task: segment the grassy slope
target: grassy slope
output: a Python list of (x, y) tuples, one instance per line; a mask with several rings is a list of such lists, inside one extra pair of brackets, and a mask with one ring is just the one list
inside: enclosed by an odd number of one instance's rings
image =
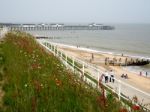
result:
[(92, 89), (82, 82), (63, 66), (60, 61), (51, 54), (46, 53), (43, 48), (42, 48), (32, 39), (30, 35), (19, 33), (8, 33), (4, 41), (0, 46), (0, 66), (1, 70), (0, 75), (2, 80), (3, 79), (5, 83), (3, 85), (3, 90), (5, 94), (3, 98), (3, 105), (1, 108), (2, 111), (13, 112), (50, 112), (48, 111), (55, 112), (82, 112), (80, 111), (89, 112), (96, 112), (100, 111), (112, 112), (118, 110), (119, 106), (114, 99), (110, 97), (111, 101), (108, 101), (108, 108), (102, 108), (97, 100), (97, 98), (99, 95), (96, 90)]

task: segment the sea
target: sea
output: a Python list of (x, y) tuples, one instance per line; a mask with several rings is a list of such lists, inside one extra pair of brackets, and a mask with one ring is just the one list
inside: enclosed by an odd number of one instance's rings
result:
[[(107, 25), (111, 25), (115, 27), (115, 29), (113, 30), (93, 30), (95, 31), (89, 30), (74, 30), (54, 31), (27, 31), (30, 33), (34, 35), (41, 36), (45, 36), (52, 37), (48, 40), (50, 41), (65, 44), (70, 45), (79, 46), (91, 49), (108, 53), (117, 54), (122, 54), (127, 55), (134, 56), (138, 58), (143, 58), (150, 59), (150, 24), (104, 24)], [(138, 74), (141, 72), (142, 72), (144, 76), (146, 72), (148, 73), (148, 77), (150, 77), (150, 63), (149, 65), (141, 66), (134, 66), (124, 67), (124, 69), (127, 69)]]

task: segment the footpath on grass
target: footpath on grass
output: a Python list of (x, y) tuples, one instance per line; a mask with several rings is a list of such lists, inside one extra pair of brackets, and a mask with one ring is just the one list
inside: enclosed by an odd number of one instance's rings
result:
[(43, 47), (39, 45), (31, 35), (25, 33), (19, 32), (8, 32), (0, 43), (0, 78), (1, 82), (3, 82), (0, 86), (3, 93), (0, 97), (1, 103), (0, 107), (0, 111), (11, 112), (119, 112), (117, 111), (124, 112), (128, 111), (123, 107), (119, 101), (115, 99), (111, 93), (106, 96), (107, 97), (102, 97), (102, 94), (95, 89), (83, 82), (77, 75), (73, 73), (62, 64), (59, 59), (49, 52), (45, 51)]

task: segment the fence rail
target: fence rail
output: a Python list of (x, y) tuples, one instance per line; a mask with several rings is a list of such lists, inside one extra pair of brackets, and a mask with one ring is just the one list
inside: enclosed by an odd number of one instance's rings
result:
[(6, 27), (2, 27), (4, 28), (0, 28), (0, 38), (1, 38), (8, 32), (8, 28)]
[[(66, 53), (65, 51), (58, 49), (56, 44), (45, 40), (43, 41), (39, 40), (39, 43), (44, 47), (51, 52), (61, 60), (66, 66), (66, 67), (70, 68), (73, 72), (79, 74), (79, 78), (80, 77), (89, 84), (95, 88), (99, 88), (98, 87), (99, 80), (103, 73), (104, 75), (105, 73), (105, 72), (97, 67), (94, 66), (87, 62), (85, 62), (73, 56)], [(143, 106), (143, 109), (147, 112), (149, 112), (150, 110), (150, 105), (145, 105), (149, 103), (150, 103), (150, 94), (136, 88), (122, 81), (115, 78), (114, 77), (114, 82), (113, 82), (109, 73), (108, 74), (109, 78), (110, 78), (108, 83), (105, 83), (105, 79), (102, 79), (102, 84), (105, 86), (106, 90), (110, 90), (114, 92), (118, 97), (119, 100), (123, 99), (128, 100), (133, 100), (131, 99), (135, 96), (137, 96), (139, 100), (138, 104)], [(132, 109), (128, 106), (129, 111)], [(141, 104), (142, 103), (144, 104)]]

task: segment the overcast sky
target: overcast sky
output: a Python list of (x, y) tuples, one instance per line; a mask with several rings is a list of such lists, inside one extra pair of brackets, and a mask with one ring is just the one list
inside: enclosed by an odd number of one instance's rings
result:
[(29, 22), (27, 23), (35, 22), (33, 23), (42, 22), (49, 22), (47, 23), (54, 22), (73, 22), (80, 23), (85, 22), (85, 23), (89, 22), (108, 23), (150, 23), (150, 0), (0, 0), (0, 22), (20, 22), (18, 23), (25, 22)]

